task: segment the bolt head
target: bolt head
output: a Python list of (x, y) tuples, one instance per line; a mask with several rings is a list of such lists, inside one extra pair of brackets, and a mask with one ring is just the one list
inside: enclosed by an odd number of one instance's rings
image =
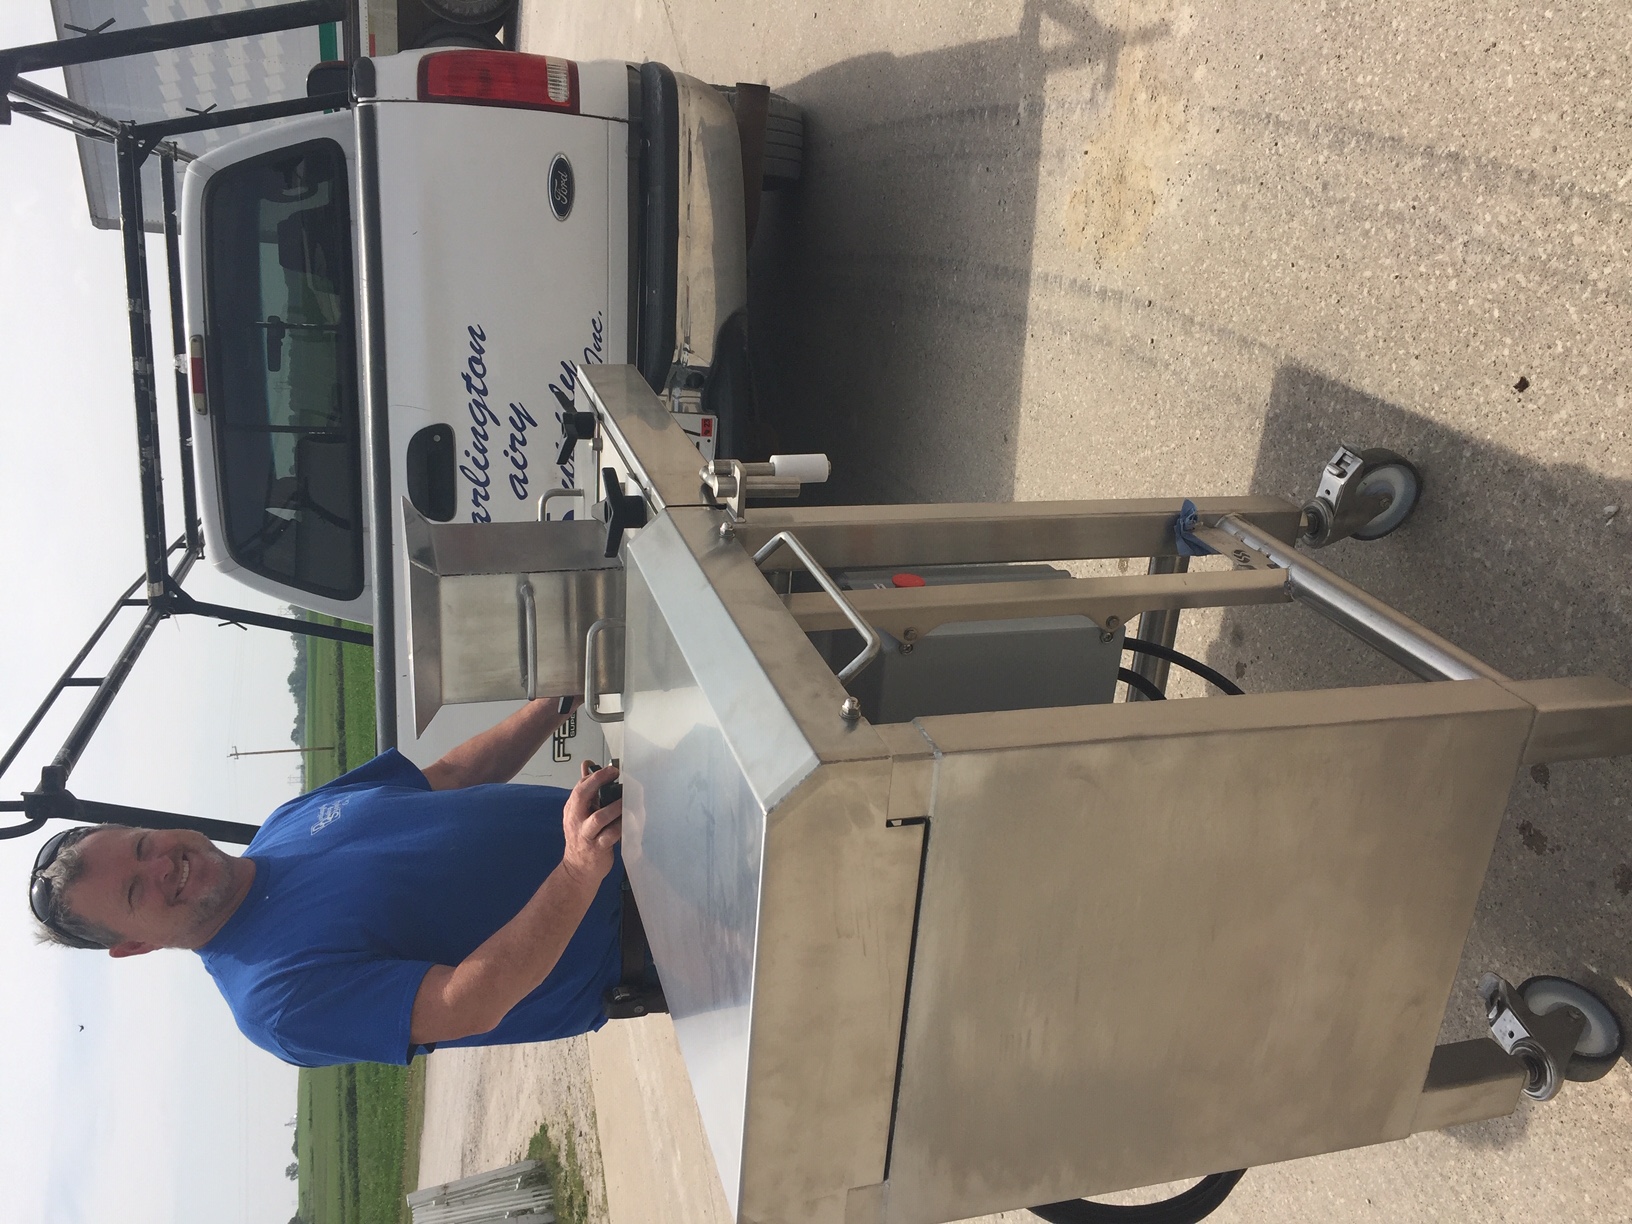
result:
[(728, 541), (733, 540), (736, 536), (736, 528), (731, 522), (727, 521), (721, 523), (718, 529), (719, 538), (723, 541)]
[(840, 715), (845, 721), (852, 722), (859, 720), (861, 716), (860, 700), (853, 696), (848, 696), (841, 705)]

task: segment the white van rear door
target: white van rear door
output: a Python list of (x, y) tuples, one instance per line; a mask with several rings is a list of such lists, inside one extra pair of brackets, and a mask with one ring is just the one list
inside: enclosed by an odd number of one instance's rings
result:
[[(626, 124), (592, 117), (486, 106), (416, 102), (377, 103), (385, 328), (394, 490), (410, 492), (409, 447), (437, 425), (451, 429), (453, 522), (480, 522), (532, 519), (543, 491), (575, 482), (577, 473), (557, 468), (558, 410), (573, 397), (570, 362), (597, 362), (625, 351), (625, 301), (610, 302), (608, 236), (624, 246), (626, 202), (609, 191), (609, 150), (615, 144), (621, 169)], [(417, 478), (423, 481), (424, 445), (415, 457)], [(614, 211), (620, 220), (616, 235), (608, 235)]]

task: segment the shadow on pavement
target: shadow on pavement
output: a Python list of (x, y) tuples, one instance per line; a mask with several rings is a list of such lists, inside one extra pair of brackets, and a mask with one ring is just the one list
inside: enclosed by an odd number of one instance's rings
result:
[[(1101, 69), (1100, 96), (1110, 88), (1122, 48), (1168, 34), (1161, 22), (1130, 34), (1114, 31), (1066, 0), (1032, 0), (1017, 35), (909, 56), (880, 53), (843, 61), (780, 88), (806, 112), (805, 178), (794, 190), (766, 195), (750, 265), (750, 341), (765, 426), (758, 450), (828, 450), (836, 470), (824, 497), (839, 501), (912, 501), (1006, 499), (1012, 491), (1017, 411), (1025, 345), (1046, 77), (1052, 72), (1093, 63)], [(911, 456), (912, 478), (891, 462), (897, 454)]]
[[(1321, 562), (1514, 678), (1598, 674), (1624, 683), (1632, 679), (1632, 592), (1627, 559), (1632, 547), (1632, 485), (1577, 466), (1539, 463), (1298, 366), (1287, 365), (1276, 373), (1251, 488), (1256, 492), (1312, 491), (1319, 469), (1338, 444), (1388, 447), (1407, 455), (1423, 471), (1425, 496), (1414, 516), (1395, 534), (1379, 542), (1346, 541), (1321, 552)], [(1443, 1041), (1487, 1032), (1472, 985), (1483, 970), (1495, 970), (1513, 981), (1548, 972), (1580, 980), (1632, 1021), (1632, 951), (1626, 937), (1632, 905), (1632, 759), (1562, 763), (1518, 774), (1448, 1008)], [(1406, 675), (1312, 613), (1271, 608), (1227, 613), (1207, 661), (1253, 691), (1412, 682)], [(1447, 1133), (1474, 1146), (1505, 1146), (1523, 1133), (1528, 1107), (1511, 1117)]]

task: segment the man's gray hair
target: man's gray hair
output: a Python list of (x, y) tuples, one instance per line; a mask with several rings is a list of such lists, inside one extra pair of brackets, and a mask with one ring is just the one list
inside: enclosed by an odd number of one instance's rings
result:
[(84, 826), (67, 832), (53, 860), (36, 878), (50, 881), (49, 923), (36, 922), (36, 937), (39, 942), (72, 947), (112, 948), (123, 940), (121, 935), (75, 915), (66, 902), (69, 888), (84, 874), (85, 866), (81, 844), (84, 838), (103, 826)]

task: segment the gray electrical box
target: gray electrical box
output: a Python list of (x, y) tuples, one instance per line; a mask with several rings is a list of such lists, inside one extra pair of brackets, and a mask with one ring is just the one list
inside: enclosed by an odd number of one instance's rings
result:
[[(1105, 642), (1100, 628), (1086, 616), (1073, 616), (947, 623), (909, 643), (883, 633), (884, 651), (847, 686), (871, 723), (896, 723), (936, 715), (1110, 703), (1114, 697), (1122, 651), (1122, 631)], [(887, 570), (835, 571), (834, 580), (845, 590), (888, 589), (901, 582), (928, 586), (1071, 578), (1067, 571), (1045, 564), (926, 566), (903, 576)], [(846, 629), (809, 633), (811, 641), (835, 670), (853, 655), (857, 636)]]

